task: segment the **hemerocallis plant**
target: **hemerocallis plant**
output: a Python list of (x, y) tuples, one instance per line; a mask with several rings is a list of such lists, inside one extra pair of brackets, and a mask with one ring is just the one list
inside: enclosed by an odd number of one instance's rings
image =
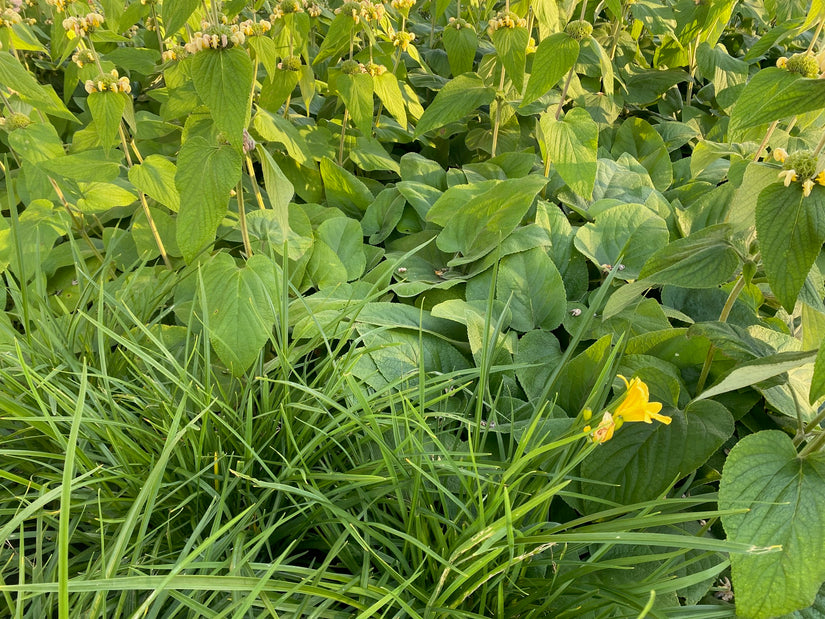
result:
[[(627, 387), (625, 394), (613, 412), (609, 410), (604, 411), (601, 421), (590, 437), (593, 442), (604, 443), (612, 438), (615, 431), (625, 422), (642, 422), (650, 424), (654, 419), (668, 426), (672, 421), (671, 417), (660, 414), (663, 405), (658, 402), (650, 402), (648, 386), (640, 378), (636, 377), (629, 381), (624, 376), (618, 375)], [(590, 426), (585, 426), (585, 432), (591, 432)]]

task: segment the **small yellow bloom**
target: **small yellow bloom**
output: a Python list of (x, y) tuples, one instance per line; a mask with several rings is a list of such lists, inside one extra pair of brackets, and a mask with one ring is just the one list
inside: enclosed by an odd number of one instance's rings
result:
[(616, 423), (611, 413), (606, 411), (603, 416), (602, 420), (594, 432), (591, 438), (592, 441), (598, 443), (604, 443), (612, 438), (616, 428)]
[(803, 197), (808, 197), (810, 194), (815, 183), (812, 179), (808, 179), (803, 182)]
[(778, 175), (780, 179), (783, 179), (784, 184), (787, 188), (791, 183), (799, 179), (798, 178), (795, 170), (791, 169), (792, 170), (782, 170)]
[(628, 382), (626, 378), (619, 375), (627, 387), (627, 391), (624, 398), (615, 411), (615, 416), (626, 422), (635, 422), (642, 421), (649, 424), (655, 419), (667, 425), (671, 423), (672, 418), (658, 413), (663, 408), (661, 403), (649, 401), (649, 390), (646, 384), (637, 377)]
[(772, 151), (773, 158), (778, 162), (783, 163), (788, 156), (788, 154), (786, 150), (782, 148), (777, 148)]
[(820, 172), (819, 172), (815, 178), (815, 182), (823, 186), (825, 186), (825, 170), (824, 170)]

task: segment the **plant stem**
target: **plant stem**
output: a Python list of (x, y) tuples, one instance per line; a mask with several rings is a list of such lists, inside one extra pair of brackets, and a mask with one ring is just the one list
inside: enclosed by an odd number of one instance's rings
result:
[(805, 53), (811, 53), (820, 35), (825, 24), (825, 17), (819, 21), (816, 30), (814, 34), (811, 39), (810, 43)]
[(559, 120), (562, 110), (567, 93), (574, 73), (575, 66), (570, 69), (568, 73), (561, 93), (561, 97), (556, 110), (555, 115), (555, 120)]
[(238, 206), (238, 212), (241, 231), (245, 251), (248, 260), (252, 255), (252, 249), (248, 233), (243, 196), (243, 185), (242, 181), (239, 181), (237, 187), (236, 194)]
[[(719, 322), (726, 322), (737, 298), (745, 286), (745, 280), (744, 275), (740, 274), (726, 301), (720, 314)], [(710, 368), (716, 348), (711, 342), (702, 368), (695, 392), (697, 396), (703, 389), (709, 373)]]
[[(167, 269), (174, 270), (170, 261), (146, 200), (145, 195), (143, 191), (139, 191), (139, 196), (143, 211), (147, 219), (148, 224), (154, 240), (159, 250), (160, 254)], [(129, 168), (133, 166), (123, 126), (123, 121), (121, 120), (119, 130), (122, 148)], [(133, 139), (132, 146), (138, 156), (142, 160)]]
[(254, 193), (260, 210), (265, 210), (266, 208), (261, 194), (254, 169), (253, 163), (248, 153), (245, 158), (246, 160), (247, 170), (251, 180)]
[(345, 142), (346, 126), (348, 119), (348, 111), (345, 107), (344, 115), (342, 121), (341, 135), (339, 144), (338, 159), (338, 164), (343, 167), (344, 146)]
[(820, 450), (825, 442), (825, 430), (817, 435), (799, 452), (798, 457), (803, 458), (812, 453)]
[[(496, 155), (497, 146), (499, 131), (501, 103), (503, 103), (503, 97), (496, 96), (496, 107), (493, 131), (491, 152), (494, 158)], [(503, 91), (505, 79), (505, 70), (502, 63), (499, 87), (499, 92)]]
[(815, 157), (819, 155), (825, 145), (825, 132), (823, 132), (823, 134), (814, 152)]
[(777, 126), (779, 121), (777, 120), (771, 124), (766, 133), (764, 138), (760, 144), (753, 158), (754, 162), (758, 161), (769, 140)]

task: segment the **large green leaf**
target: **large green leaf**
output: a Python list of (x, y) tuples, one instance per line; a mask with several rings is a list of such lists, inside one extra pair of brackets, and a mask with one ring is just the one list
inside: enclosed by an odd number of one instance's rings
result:
[(712, 288), (726, 282), (739, 264), (738, 256), (728, 240), (730, 229), (727, 224), (720, 224), (699, 230), (687, 237), (675, 240), (651, 256), (644, 266), (639, 277), (655, 284), (670, 284), (687, 288)]
[(539, 120), (548, 156), (562, 179), (571, 190), (586, 200), (591, 198), (595, 184), (597, 168), (598, 126), (592, 119), (589, 113), (584, 108), (572, 108), (561, 120), (556, 120), (553, 112), (545, 112)]
[(748, 510), (743, 513), (722, 516), (722, 522), (730, 541), (752, 544), (756, 547), (781, 546), (781, 553), (731, 555), (733, 585), (735, 589), (737, 614), (754, 619), (766, 619), (811, 606), (825, 578), (825, 493), (825, 454), (819, 452), (800, 459), (790, 436), (781, 431), (769, 430), (746, 436), (733, 447), (725, 463), (719, 490), (719, 509), (724, 510)]
[(12, 54), (5, 50), (0, 50), (0, 84), (15, 91), (28, 103), (42, 112), (72, 121), (78, 122), (77, 118), (68, 110), (52, 88), (41, 85), (34, 76), (25, 69)]
[(170, 2), (166, 2), (162, 4), (161, 9), (162, 18), (164, 23), (166, 36), (171, 37), (185, 24), (191, 15), (200, 4), (199, 0), (177, 0)]
[(90, 94), (87, 99), (88, 105), (104, 150), (108, 153), (114, 143), (118, 141), (118, 136), (121, 118), (126, 107), (127, 97), (125, 93), (108, 92), (95, 92)]
[(804, 197), (802, 188), (797, 182), (787, 188), (781, 183), (775, 183), (763, 189), (758, 198), (755, 212), (756, 228), (766, 275), (772, 291), (788, 312), (792, 312), (798, 295), (825, 239), (825, 189), (816, 185), (808, 198)]
[(206, 296), (204, 303), (208, 320), (210, 341), (218, 356), (235, 375), (240, 375), (252, 365), (271, 333), (275, 318), (275, 308), (278, 297), (278, 280), (275, 267), (270, 260), (261, 254), (257, 254), (248, 259), (245, 266), (239, 268), (232, 257), (225, 253), (220, 253), (201, 267), (203, 286)]
[(161, 155), (149, 155), (142, 162), (130, 168), (128, 174), (130, 182), (141, 191), (173, 211), (177, 212), (180, 207), (180, 196), (175, 185), (176, 165)]
[(363, 272), (366, 265), (366, 257), (363, 244), (363, 234), (361, 226), (358, 221), (345, 217), (335, 217), (323, 221), (316, 230), (316, 240), (325, 243), (336, 254), (346, 270), (346, 280), (353, 280), (359, 277)]
[(499, 28), (494, 31), (491, 38), (495, 47), (498, 59), (502, 64), (508, 77), (518, 91), (522, 91), (525, 67), (526, 51), (529, 35), (526, 28), (519, 27), (513, 28)]
[(652, 181), (658, 190), (665, 191), (673, 181), (673, 170), (669, 154), (662, 138), (651, 125), (644, 120), (632, 116), (622, 123), (617, 132), (611, 150), (614, 157), (618, 157), (623, 153), (627, 153), (634, 157), (648, 172)]
[(549, 330), (555, 329), (562, 321), (566, 308), (566, 298), (562, 278), (552, 260), (542, 248), (535, 248), (530, 250), (509, 255), (501, 260), (496, 287), (496, 296), (501, 301), (508, 302), (513, 315), (511, 327), (516, 330), (524, 332), (537, 328)]
[(180, 196), (180, 209), (177, 222), (177, 241), (184, 258), (189, 262), (209, 243), (214, 240), (218, 226), (226, 213), (230, 191), (241, 177), (242, 156), (234, 147), (226, 144), (213, 144), (198, 135), (184, 142), (179, 154), (175, 184)]
[(461, 257), (451, 261), (450, 266), (474, 261), (493, 251), (500, 242), (511, 233), (521, 221), (531, 206), (535, 197), (546, 184), (546, 179), (540, 176), (532, 175), (521, 179), (514, 179), (502, 181), (491, 189), (471, 199), (458, 209), (437, 238), (436, 244), (442, 251), (450, 253), (455, 252), (462, 253)]
[(495, 97), (495, 89), (485, 86), (481, 78), (476, 73), (467, 73), (458, 76), (451, 80), (441, 88), (433, 101), (426, 109), (416, 127), (415, 135), (420, 136), (430, 131), (441, 127), (449, 123), (458, 121), (471, 112), (481, 106), (490, 104)]
[(240, 144), (250, 111), (250, 100), (253, 76), (252, 61), (242, 48), (236, 47), (222, 50), (204, 50), (193, 57), (191, 67), (192, 80), (198, 95), (208, 108), (219, 130), (225, 132), (231, 142)]
[(456, 76), (472, 71), (475, 56), (478, 45), (478, 37), (473, 27), (455, 27), (460, 22), (455, 22), (446, 26), (442, 34), (442, 42), (447, 55), (451, 73)]
[[(734, 421), (727, 409), (717, 402), (707, 401), (690, 404), (684, 412), (667, 407), (662, 413), (671, 416), (672, 424), (625, 423), (617, 430), (613, 438), (600, 446), (581, 466), (581, 477), (589, 481), (581, 483), (581, 490), (586, 494), (624, 504), (629, 504), (655, 499), (668, 489), (675, 480), (696, 470), (734, 433)], [(602, 504), (585, 502), (587, 512), (603, 509)]]
[(354, 216), (360, 216), (373, 200), (372, 194), (360, 179), (331, 160), (325, 157), (321, 160), (320, 169), (328, 206), (339, 208)]
[(766, 356), (747, 363), (741, 363), (719, 382), (697, 396), (697, 400), (709, 398), (725, 393), (754, 385), (814, 361), (816, 356), (816, 351), (788, 351)]
[(574, 242), (577, 249), (600, 268), (609, 268), (603, 265), (613, 265), (620, 261), (624, 268), (617, 273), (617, 277), (630, 280), (638, 278), (640, 271), (647, 260), (652, 254), (666, 245), (669, 235), (666, 222), (649, 208), (639, 204), (621, 204), (598, 213), (595, 221), (584, 225), (578, 231)]
[(530, 76), (522, 102), (521, 107), (533, 102), (555, 86), (567, 73), (574, 66), (579, 54), (579, 43), (565, 32), (558, 32), (542, 40), (535, 52)]
[(766, 124), (776, 120), (825, 108), (825, 80), (803, 78), (798, 74), (777, 68), (766, 68), (757, 73), (748, 83), (732, 110), (729, 130), (732, 135), (739, 131)]
[(373, 86), (375, 93), (385, 108), (398, 122), (405, 130), (407, 126), (407, 116), (402, 93), (397, 79), (395, 75), (389, 72), (386, 72), (373, 78)]
[(358, 129), (365, 135), (370, 135), (372, 127), (373, 103), (373, 78), (367, 74), (347, 75), (343, 74), (338, 76), (336, 83), (337, 88), (352, 119)]

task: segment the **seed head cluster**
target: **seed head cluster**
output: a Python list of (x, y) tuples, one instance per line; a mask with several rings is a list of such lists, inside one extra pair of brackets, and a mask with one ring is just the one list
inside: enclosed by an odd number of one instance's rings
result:
[(584, 20), (576, 20), (569, 22), (565, 28), (565, 32), (575, 40), (580, 41), (589, 37), (592, 35), (593, 29), (592, 25), (588, 22)]
[(95, 80), (88, 80), (84, 83), (84, 87), (87, 93), (91, 94), (97, 92), (131, 93), (131, 86), (129, 78), (125, 76), (119, 77), (117, 70), (113, 69), (110, 73), (101, 75)]

